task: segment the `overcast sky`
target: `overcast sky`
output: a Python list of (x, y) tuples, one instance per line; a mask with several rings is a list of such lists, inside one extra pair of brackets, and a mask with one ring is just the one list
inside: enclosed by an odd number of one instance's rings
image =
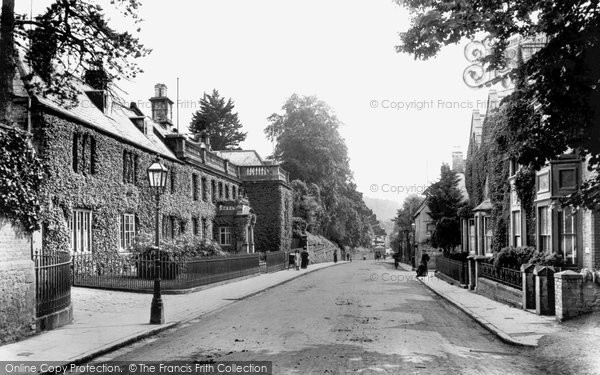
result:
[[(466, 153), (472, 108), (482, 108), (488, 92), (468, 88), (462, 81), (463, 71), (468, 64), (463, 54), (464, 45), (447, 47), (438, 58), (428, 61), (416, 61), (410, 56), (396, 53), (393, 47), (399, 43), (398, 32), (408, 28), (409, 13), (391, 0), (252, 0), (173, 0), (168, 1), (144, 1), (141, 11), (144, 20), (140, 37), (145, 45), (153, 49), (153, 54), (139, 62), (145, 71), (136, 81), (122, 84), (129, 98), (143, 106), (153, 94), (154, 83), (160, 82), (168, 85), (170, 98), (176, 101), (176, 82), (180, 79), (179, 123), (182, 130), (186, 129), (203, 93), (216, 88), (224, 96), (232, 98), (248, 136), (242, 147), (256, 150), (265, 157), (273, 150), (263, 133), (269, 114), (279, 111), (290, 94), (315, 95), (330, 105), (344, 124), (340, 131), (348, 146), (351, 166), (359, 190), (371, 197), (402, 201), (408, 191), (421, 192), (426, 185), (438, 177), (441, 162), (450, 162), (454, 148)], [(28, 12), (32, 1), (34, 14), (40, 12), (48, 0), (18, 0), (17, 11)], [(113, 23), (118, 30), (124, 28), (116, 18)], [(402, 190), (401, 195), (391, 190)]]

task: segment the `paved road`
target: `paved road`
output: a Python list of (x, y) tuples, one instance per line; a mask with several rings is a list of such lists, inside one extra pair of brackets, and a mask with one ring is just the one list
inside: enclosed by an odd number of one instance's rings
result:
[(431, 292), (413, 277), (413, 273), (394, 270), (392, 263), (360, 260), (313, 273), (245, 300), (234, 303), (224, 309), (96, 360), (182, 360), (195, 361), (218, 360), (236, 361), (247, 360), (265, 360), (273, 362), (274, 373), (295, 374), (326, 373), (420, 373), (475, 374), (551, 373), (541, 361), (534, 360), (532, 349), (515, 347), (504, 344), (461, 312)]

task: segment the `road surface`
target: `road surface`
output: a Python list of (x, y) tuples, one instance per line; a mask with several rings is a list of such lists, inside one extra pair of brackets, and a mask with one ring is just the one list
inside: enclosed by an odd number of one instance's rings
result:
[(274, 374), (375, 373), (520, 374), (552, 373), (544, 361), (536, 358), (534, 349), (511, 346), (503, 343), (459, 310), (433, 293), (413, 277), (414, 273), (395, 270), (391, 261), (357, 260), (312, 273), (247, 299), (236, 302), (221, 310), (194, 320), (96, 360), (137, 361), (178, 360), (194, 361), (221, 360), (226, 361), (259, 360), (272, 361)]

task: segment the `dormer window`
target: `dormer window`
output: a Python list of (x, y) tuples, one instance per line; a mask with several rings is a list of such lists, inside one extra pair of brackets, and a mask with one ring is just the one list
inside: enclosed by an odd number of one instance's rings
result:
[[(112, 103), (112, 99), (106, 90), (91, 90), (85, 92), (90, 101), (90, 105), (93, 105), (100, 110), (105, 114), (109, 114), (111, 111)], [(84, 105), (85, 107), (85, 102)]]

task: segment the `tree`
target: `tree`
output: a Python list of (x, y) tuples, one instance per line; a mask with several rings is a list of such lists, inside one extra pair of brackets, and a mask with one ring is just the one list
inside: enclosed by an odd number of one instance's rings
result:
[[(600, 44), (600, 2), (579, 0), (564, 2), (516, 1), (489, 1), (397, 0), (398, 3), (409, 7), (414, 15), (411, 27), (401, 35), (401, 42), (396, 51), (412, 54), (415, 58), (426, 59), (434, 56), (446, 45), (460, 42), (464, 38), (472, 39), (479, 33), (487, 33), (493, 41), (491, 53), (480, 60), (490, 69), (506, 69), (509, 65), (505, 54), (509, 38), (515, 36), (529, 37), (545, 35), (549, 41), (530, 58), (522, 62), (507, 72), (517, 83), (516, 91), (504, 101), (510, 112), (508, 123), (518, 145), (515, 156), (521, 164), (537, 169), (570, 149), (582, 156), (588, 156), (588, 167), (590, 171), (600, 172)], [(600, 209), (600, 173), (595, 173), (583, 186), (580, 192), (571, 197), (570, 203), (593, 209)]]
[(200, 109), (194, 114), (189, 128), (191, 133), (197, 134), (205, 131), (211, 138), (211, 147), (216, 150), (239, 149), (239, 143), (246, 139), (247, 133), (241, 132), (242, 126), (238, 117), (238, 113), (233, 113), (234, 103), (231, 98), (227, 100), (219, 95), (219, 93), (216, 89), (210, 94), (204, 93), (203, 97), (200, 101)]
[(460, 223), (458, 215), (460, 209), (466, 204), (463, 199), (462, 193), (458, 188), (458, 183), (459, 179), (456, 172), (451, 169), (447, 164), (442, 164), (441, 169), (440, 180), (429, 187), (426, 194), (427, 204), (430, 210), (429, 215), (434, 222), (435, 228), (431, 238), (433, 247), (443, 249), (444, 253), (448, 253), (461, 243), (460, 230)]
[[(151, 53), (130, 32), (117, 32), (109, 26), (106, 16), (102, 12), (102, 7), (86, 0), (55, 0), (44, 13), (30, 20), (14, 13), (14, 0), (3, 0), (0, 31), (0, 119), (11, 123), (12, 115), (10, 110), (13, 90), (12, 85), (15, 72), (15, 58), (17, 49), (24, 52), (24, 57), (31, 67), (31, 75), (23, 77), (27, 82), (31, 93), (54, 97), (65, 105), (71, 105), (77, 102), (77, 79), (82, 78), (87, 71), (101, 70), (110, 92), (113, 88), (112, 83), (117, 80), (134, 78), (142, 71), (133, 60)], [(136, 13), (140, 5), (140, 0), (111, 0), (124, 16), (133, 19), (134, 25), (142, 21)]]
[(320, 223), (322, 233), (329, 239), (341, 246), (368, 246), (375, 231), (380, 232), (370, 219), (373, 214), (364, 203), (362, 195), (352, 181), (352, 173), (350, 169), (346, 145), (338, 130), (341, 123), (327, 104), (313, 96), (301, 96), (293, 94), (282, 107), (283, 113), (270, 115), (268, 119), (270, 123), (264, 131), (268, 138), (277, 142), (273, 158), (280, 161), (282, 165), (290, 174), (291, 179), (303, 181), (308, 186), (316, 185), (320, 193), (320, 203), (324, 211)]
[(398, 231), (411, 230), (414, 216), (417, 210), (424, 200), (424, 198), (420, 196), (415, 194), (411, 194), (405, 198), (402, 207), (397, 212), (397, 216), (392, 220), (395, 222), (395, 226)]

